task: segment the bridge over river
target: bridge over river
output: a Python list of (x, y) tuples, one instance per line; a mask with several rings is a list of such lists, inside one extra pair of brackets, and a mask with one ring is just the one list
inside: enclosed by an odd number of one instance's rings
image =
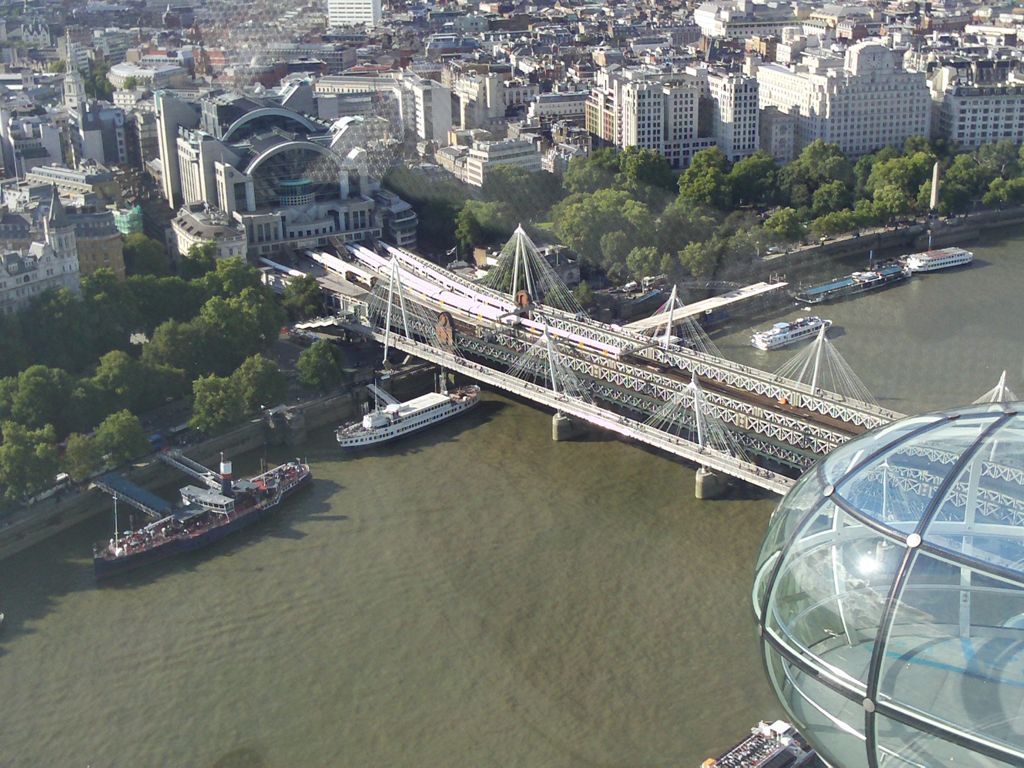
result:
[[(384, 245), (381, 253), (351, 243), (342, 247), (345, 259), (322, 251), (309, 254), (328, 271), (344, 274), (355, 269), (372, 285), (365, 316), (345, 327), (377, 339), (388, 349), (395, 348), (555, 410), (556, 434), (576, 421), (585, 422), (700, 464), (704, 473), (725, 474), (782, 495), (792, 485), (794, 476), (847, 439), (903, 416), (873, 403), (822, 388), (814, 361), (814, 378), (800, 381), (735, 363), (672, 336), (679, 321), (668, 309), (663, 338), (592, 320), (578, 308), (521, 228), (513, 237), (493, 273), (505, 276), (505, 285), (493, 287), (469, 281), (406, 250)], [(562, 308), (532, 301), (535, 294)]]

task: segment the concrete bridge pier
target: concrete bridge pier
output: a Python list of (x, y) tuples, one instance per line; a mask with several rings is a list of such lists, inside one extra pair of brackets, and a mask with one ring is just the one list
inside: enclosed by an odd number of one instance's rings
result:
[(727, 476), (715, 472), (701, 465), (697, 471), (695, 481), (695, 498), (701, 500), (719, 498), (724, 494), (729, 484), (729, 480)]
[(557, 411), (552, 418), (552, 437), (553, 441), (565, 441), (570, 440), (582, 433), (584, 426), (576, 420)]

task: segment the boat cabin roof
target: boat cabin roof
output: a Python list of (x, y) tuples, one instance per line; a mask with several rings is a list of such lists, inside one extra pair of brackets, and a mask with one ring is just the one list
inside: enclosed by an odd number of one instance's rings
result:
[(216, 490), (189, 485), (181, 488), (181, 493), (183, 497), (193, 500), (198, 504), (205, 506), (216, 507), (224, 507), (233, 504), (233, 499), (220, 493)]

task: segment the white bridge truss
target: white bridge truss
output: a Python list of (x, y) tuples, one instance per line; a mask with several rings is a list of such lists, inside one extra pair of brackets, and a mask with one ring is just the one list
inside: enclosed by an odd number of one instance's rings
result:
[[(762, 468), (707, 446), (701, 446), (672, 434), (648, 426), (642, 422), (612, 413), (596, 405), (583, 401), (463, 358), (446, 354), (431, 344), (392, 332), (388, 341), (394, 348), (428, 361), (434, 362), (499, 389), (530, 400), (600, 428), (654, 447), (712, 470), (718, 471), (783, 496), (795, 482), (790, 478)], [(370, 336), (383, 343), (385, 335), (382, 329), (346, 324), (347, 328)]]
[[(619, 349), (632, 356), (642, 358), (741, 390), (793, 405), (863, 430), (886, 424), (904, 415), (869, 402), (863, 402), (776, 375), (695, 350), (675, 348), (667, 349), (650, 345), (651, 337), (571, 314), (552, 307), (544, 307), (545, 318), (551, 327)], [(388, 255), (400, 262), (403, 271), (416, 275), (427, 282), (466, 297), (502, 307), (509, 313), (516, 309), (510, 297), (470, 281), (426, 260), (410, 251), (392, 246), (385, 246)], [(381, 258), (364, 248), (350, 247), (350, 252), (359, 261), (372, 257), (365, 265), (382, 272)], [(482, 317), (477, 317), (477, 324), (492, 326)]]

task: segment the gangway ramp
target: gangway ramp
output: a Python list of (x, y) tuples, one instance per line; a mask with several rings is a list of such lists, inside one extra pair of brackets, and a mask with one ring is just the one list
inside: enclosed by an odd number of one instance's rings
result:
[(171, 513), (173, 507), (172, 503), (141, 487), (121, 475), (114, 473), (108, 473), (93, 480), (92, 485), (97, 488), (141, 511), (157, 519), (164, 517)]
[(214, 489), (221, 489), (221, 475), (190, 459), (179, 451), (165, 451), (157, 454), (159, 460), (171, 466)]
[[(761, 282), (751, 285), (742, 287), (723, 294), (689, 304), (674, 311), (672, 317), (674, 323), (678, 323), (687, 318), (697, 317), (739, 302), (745, 301), (784, 289), (789, 284), (785, 282), (779, 282), (771, 283)], [(635, 321), (624, 326), (627, 329), (635, 332), (648, 333), (665, 325), (666, 316), (660, 313), (650, 317)]]
[(379, 387), (374, 382), (366, 385), (367, 390), (378, 399), (388, 405), (397, 405), (401, 403), (389, 393)]

